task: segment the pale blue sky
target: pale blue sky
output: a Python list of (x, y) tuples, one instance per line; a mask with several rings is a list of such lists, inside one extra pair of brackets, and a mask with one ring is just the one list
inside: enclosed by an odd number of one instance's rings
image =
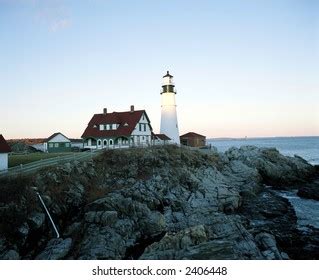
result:
[(132, 103), (138, 109), (146, 109), (155, 131), (159, 131), (161, 76), (169, 69), (174, 76), (177, 90), (178, 117), (181, 134), (192, 130), (212, 137), (277, 136), (319, 135), (319, 0), (278, 0), (216, 1), (212, 0), (174, 1), (84, 0), (80, 1), (56, 0), (0, 0), (0, 131), (6, 138), (29, 137), (46, 137), (59, 130), (70, 137), (80, 137), (92, 115), (101, 112), (104, 106), (110, 111), (127, 110)]

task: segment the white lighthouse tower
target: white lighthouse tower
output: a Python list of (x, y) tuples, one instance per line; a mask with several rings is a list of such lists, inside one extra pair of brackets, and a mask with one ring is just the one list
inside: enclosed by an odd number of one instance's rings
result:
[(162, 86), (161, 99), (161, 124), (160, 133), (165, 134), (172, 139), (173, 143), (180, 144), (179, 131), (177, 117), (175, 97), (176, 93), (174, 90), (175, 86), (173, 80), (173, 76), (167, 70), (167, 74), (163, 76)]

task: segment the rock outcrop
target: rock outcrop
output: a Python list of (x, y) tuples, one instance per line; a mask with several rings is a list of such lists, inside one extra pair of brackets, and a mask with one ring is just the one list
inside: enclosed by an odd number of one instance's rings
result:
[[(296, 258), (297, 250), (304, 252), (304, 257), (312, 256), (310, 248), (317, 248), (316, 237), (302, 235), (297, 228), (294, 210), (287, 200), (278, 196), (268, 185), (278, 188), (291, 188), (308, 184), (317, 171), (310, 164), (298, 157), (284, 157), (274, 149), (260, 149), (253, 147), (232, 148), (223, 154), (213, 150), (209, 153), (203, 153), (170, 146), (134, 149), (107, 151), (93, 160), (85, 162), (76, 161), (52, 168), (46, 168), (30, 178), (25, 178), (17, 184), (15, 178), (3, 180), (0, 184), (9, 194), (9, 199), (0, 201), (0, 211), (6, 219), (11, 218), (13, 209), (18, 218), (12, 225), (0, 223), (2, 231), (0, 235), (0, 258), (5, 259), (184, 259), (281, 259)], [(57, 225), (62, 238), (55, 240), (53, 230), (34, 194), (33, 187), (41, 194)], [(10, 189), (12, 183), (23, 187), (23, 192), (10, 198)]]
[(302, 184), (299, 188), (297, 194), (298, 196), (309, 199), (319, 200), (319, 178), (317, 178), (317, 179), (311, 182), (305, 183), (307, 184)]

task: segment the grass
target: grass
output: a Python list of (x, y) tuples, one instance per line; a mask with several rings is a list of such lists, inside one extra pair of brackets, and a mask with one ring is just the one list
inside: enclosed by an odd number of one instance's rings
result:
[(9, 167), (13, 167), (22, 164), (24, 164), (36, 161), (43, 159), (53, 158), (55, 157), (69, 155), (74, 153), (34, 153), (19, 155), (9, 155), (8, 163)]

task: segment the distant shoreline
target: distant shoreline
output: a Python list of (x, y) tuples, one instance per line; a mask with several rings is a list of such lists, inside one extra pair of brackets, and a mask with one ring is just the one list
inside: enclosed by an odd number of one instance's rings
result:
[(238, 141), (247, 140), (253, 140), (270, 139), (283, 139), (300, 138), (319, 138), (319, 136), (270, 136), (266, 137), (240, 137), (236, 138), (228, 137), (207, 138), (207, 141), (228, 141), (240, 140)]

